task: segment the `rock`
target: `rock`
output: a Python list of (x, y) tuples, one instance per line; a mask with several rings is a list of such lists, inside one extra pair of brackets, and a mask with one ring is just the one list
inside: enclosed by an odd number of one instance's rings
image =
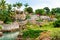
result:
[(26, 40), (31, 40), (31, 38), (26, 38)]
[(44, 38), (41, 40), (52, 40), (48, 37)]
[(31, 18), (31, 20), (38, 20), (39, 18), (40, 17), (36, 15), (32, 15)]
[(0, 38), (3, 34), (2, 31), (1, 33), (0, 31)]
[(40, 16), (41, 21), (42, 20), (46, 20), (50, 21), (50, 17), (48, 16)]
[(36, 39), (41, 40), (51, 40), (50, 33), (50, 31), (46, 32), (42, 32), (38, 38)]
[(6, 31), (10, 32), (8, 31), (14, 31), (18, 29), (19, 29), (19, 24), (16, 22), (14, 22), (10, 24), (5, 24), (1, 25), (3, 26), (2, 31), (4, 32), (8, 32)]
[(0, 21), (0, 24), (3, 24), (3, 21)]
[(58, 19), (56, 18), (51, 18), (51, 21), (56, 21)]
[(22, 35), (18, 35), (16, 40), (23, 40)]

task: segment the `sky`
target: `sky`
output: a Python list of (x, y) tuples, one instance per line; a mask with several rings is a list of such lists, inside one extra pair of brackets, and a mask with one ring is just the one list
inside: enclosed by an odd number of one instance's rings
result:
[[(12, 4), (18, 2), (24, 3), (22, 4), (28, 3), (31, 8), (32, 6), (33, 10), (34, 10), (46, 7), (49, 7), (50, 9), (53, 8), (60, 7), (60, 0), (6, 0), (7, 3)], [(21, 9), (22, 11), (24, 8), (24, 6), (22, 6)]]

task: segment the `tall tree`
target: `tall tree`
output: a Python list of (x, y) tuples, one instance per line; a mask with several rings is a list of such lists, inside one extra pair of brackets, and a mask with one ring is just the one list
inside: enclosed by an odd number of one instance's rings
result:
[(52, 14), (55, 14), (56, 13), (56, 9), (54, 8), (52, 8), (51, 11)]
[(18, 6), (15, 4), (13, 4), (13, 8), (12, 11), (14, 11), (14, 14), (16, 9), (14, 9)]
[(13, 7), (16, 7), (16, 4), (13, 4)]
[(22, 3), (18, 3), (20, 2), (16, 3), (17, 7), (19, 7), (19, 9), (22, 5)]
[(20, 11), (20, 9), (22, 5), (22, 3), (21, 3), (17, 2), (19, 3), (13, 4), (14, 9), (13, 7), (14, 14), (15, 13), (19, 13)]
[(51, 11), (50, 10), (48, 7), (46, 7), (44, 8), (47, 14)]
[(5, 0), (1, 0), (0, 5), (1, 9), (5, 9), (6, 7), (6, 1)]
[(10, 14), (12, 7), (12, 5), (10, 4), (6, 5), (8, 6), (8, 11)]
[(28, 8), (27, 7), (25, 11), (27, 11), (29, 13), (33, 13), (33, 8), (29, 7)]
[(27, 2), (26, 4), (23, 5), (27, 8), (29, 6)]
[(25, 5), (24, 3), (25, 8), (24, 9), (25, 12), (27, 12), (27, 7), (29, 6), (27, 2)]
[(60, 8), (56, 7), (58, 8), (52, 8), (51, 12), (54, 13), (60, 13)]
[(56, 12), (56, 13), (60, 13), (60, 8), (55, 8)]
[(1, 7), (0, 14), (0, 20), (1, 20), (5, 23), (8, 21), (12, 21), (10, 16), (11, 10), (11, 5), (9, 4), (10, 5), (6, 5), (6, 1), (5, 0), (1, 0), (0, 4), (1, 2), (0, 7)]

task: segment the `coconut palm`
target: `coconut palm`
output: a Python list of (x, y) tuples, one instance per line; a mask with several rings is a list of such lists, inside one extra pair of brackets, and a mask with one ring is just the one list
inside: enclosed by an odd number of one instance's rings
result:
[(13, 4), (13, 10), (15, 14), (15, 10), (17, 10), (15, 8), (17, 7), (16, 4)]
[(16, 7), (16, 4), (13, 4), (13, 7)]
[(8, 12), (10, 13), (12, 8), (11, 4), (8, 4)]
[(26, 7), (28, 7), (29, 6), (27, 2), (26, 4), (23, 5)]
[(28, 13), (27, 10), (28, 5), (29, 6), (27, 2), (25, 5), (24, 3), (25, 9), (24, 7), (24, 11)]
[(5, 9), (6, 7), (5, 3), (6, 5), (6, 1), (5, 0), (1, 0), (1, 1), (0, 5), (2, 9)]
[(7, 21), (12, 21), (11, 16), (10, 18), (11, 10), (11, 4), (6, 4), (6, 1), (5, 0), (1, 0), (0, 3), (0, 9), (1, 7), (0, 14), (0, 20), (4, 21), (5, 24)]
[(22, 4), (23, 3), (18, 3), (20, 2), (16, 3), (17, 7), (21, 8)]
[[(20, 9), (22, 5), (23, 4), (18, 2), (19, 3), (13, 4), (13, 6), (15, 11), (18, 11), (17, 9)], [(16, 9), (16, 8), (18, 8)]]

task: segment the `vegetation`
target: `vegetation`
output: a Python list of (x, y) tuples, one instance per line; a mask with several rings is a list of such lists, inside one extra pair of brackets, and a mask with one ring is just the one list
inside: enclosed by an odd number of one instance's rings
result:
[(23, 5), (27, 8), (29, 6), (27, 2), (26, 4)]
[(30, 19), (30, 17), (28, 13), (26, 16), (26, 19)]
[(37, 38), (40, 34), (42, 31), (43, 30), (34, 30), (28, 29), (28, 30), (23, 32), (23, 37), (25, 38), (29, 38), (27, 37), (32, 38)]
[(53, 23), (54, 25), (54, 27), (60, 27), (60, 20), (58, 20)]
[(27, 7), (27, 9), (26, 7), (24, 11), (25, 11), (29, 13), (33, 13), (33, 9), (31, 7)]
[(2, 30), (2, 25), (0, 25), (0, 30)]
[(5, 0), (1, 0), (1, 4), (0, 7), (2, 7), (0, 10), (0, 20), (4, 21), (5, 24), (7, 21), (12, 21), (10, 16), (11, 12), (11, 5), (9, 3), (9, 6), (8, 4), (6, 8), (6, 4)]
[(47, 7), (44, 8), (47, 14), (50, 13), (50, 9)]
[(44, 9), (38, 9), (34, 11), (36, 12), (35, 13), (40, 15), (44, 14), (45, 10), (44, 12)]
[[(11, 13), (13, 12), (12, 11), (11, 8), (12, 10), (12, 5), (11, 4), (7, 4), (5, 0), (1, 0), (0, 3), (0, 20), (1, 20), (5, 23), (10, 23), (14, 20), (12, 18), (14, 13), (16, 12)], [(21, 3), (17, 2), (19, 3), (13, 4), (13, 6), (18, 8), (19, 9), (22, 5), (22, 3)]]
[[(40, 15), (42, 15), (46, 14), (45, 17), (46, 15), (49, 16), (50, 17), (50, 14), (56, 16), (52, 18), (51, 16), (51, 19), (56, 18), (58, 20), (54, 22), (55, 21), (47, 21), (47, 22), (40, 19), (35, 21), (40, 22), (44, 22), (40, 25), (41, 24), (37, 25), (39, 24), (32, 24), (28, 22), (25, 26), (27, 27), (25, 28), (27, 29), (23, 30), (23, 37), (26, 37), (24, 38), (28, 37), (33, 38), (37, 38), (40, 34), (42, 32), (46, 30), (51, 32), (51, 35), (54, 40), (55, 37), (58, 38), (56, 37), (60, 38), (60, 34), (59, 36), (60, 30), (59, 32), (60, 28), (60, 8), (52, 8), (50, 12), (50, 9), (47, 7), (42, 8), (44, 9), (36, 9), (35, 12), (33, 12), (33, 8), (31, 7), (27, 7), (29, 6), (28, 3), (24, 4), (25, 8), (24, 7), (24, 11), (28, 13), (26, 17), (26, 19), (30, 19), (31, 18), (29, 14), (29, 13), (33, 13)], [(5, 0), (1, 0), (0, 5), (0, 21), (4, 21), (2, 22), (9, 24), (14, 21), (13, 18), (13, 17), (15, 14), (17, 10), (15, 8), (14, 11), (12, 11), (12, 7), (19, 9), (23, 6), (23, 4), (18, 2), (18, 3), (11, 5), (12, 4), (7, 4)], [(2, 29), (2, 26), (0, 24), (0, 29)], [(41, 16), (37, 16), (39, 17)], [(48, 18), (47, 17), (47, 19), (48, 19)], [(40, 26), (41, 26), (41, 27), (40, 28)], [(55, 34), (54, 35), (54, 33), (55, 33)], [(48, 14), (49, 14), (49, 15), (48, 15)]]

